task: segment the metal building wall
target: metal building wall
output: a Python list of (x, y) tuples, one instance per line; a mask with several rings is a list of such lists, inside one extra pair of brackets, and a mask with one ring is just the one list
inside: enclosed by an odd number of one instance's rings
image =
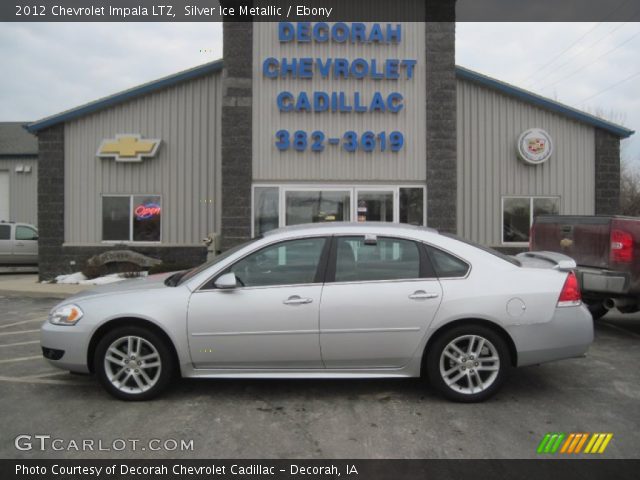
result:
[[(277, 23), (254, 22), (253, 75), (253, 181), (383, 181), (387, 182), (402, 181), (424, 182), (426, 175), (426, 112), (425, 23), (402, 23), (402, 40), (399, 44), (379, 45), (316, 43), (300, 44), (296, 42), (279, 43)], [(417, 59), (413, 79), (386, 80), (358, 79), (323, 79), (315, 75), (313, 79), (265, 78), (262, 73), (263, 60), (268, 57), (283, 58), (305, 57), (318, 58), (377, 59), (379, 64), (387, 59)], [(404, 95), (404, 109), (397, 113), (310, 113), (296, 112), (280, 113), (276, 104), (277, 94), (286, 90), (295, 94), (305, 90), (310, 96), (313, 91), (344, 92), (352, 99), (353, 92), (360, 91), (363, 99), (370, 99), (376, 90), (385, 95), (397, 91)], [(281, 128), (291, 131), (304, 130), (309, 134), (316, 130), (324, 131), (327, 137), (341, 137), (346, 131), (353, 130), (360, 134), (366, 131), (381, 132), (402, 131), (405, 138), (405, 147), (399, 152), (346, 152), (339, 146), (325, 145), (325, 150), (320, 153), (309, 151), (297, 152), (292, 149), (283, 153), (275, 147), (275, 132)]]
[[(594, 214), (595, 192), (595, 135), (594, 128), (542, 109), (460, 78), (457, 85), (458, 173), (458, 232), (461, 236), (486, 245), (501, 246), (501, 197), (506, 196), (528, 195), (533, 196), (560, 196), (560, 214)], [(516, 151), (517, 139), (524, 130), (535, 127), (544, 128), (554, 140), (554, 154), (544, 165), (528, 166), (518, 159)]]
[[(219, 187), (221, 74), (213, 74), (173, 86), (81, 118), (65, 124), (65, 245), (96, 244), (101, 243), (101, 194), (158, 194), (162, 196), (162, 217), (161, 236), (163, 245), (201, 245), (201, 239), (210, 232), (219, 231)], [(116, 163), (114, 159), (96, 158), (96, 152), (102, 140), (126, 133), (139, 133), (145, 138), (161, 138), (162, 143), (155, 158), (144, 158), (141, 163)]]
[[(22, 222), (37, 225), (37, 196), (38, 166), (36, 157), (2, 157), (0, 160), (0, 171), (8, 171), (9, 177), (9, 186), (10, 218), (4, 220)], [(31, 167), (31, 173), (19, 173), (15, 171), (16, 167), (21, 165)]]

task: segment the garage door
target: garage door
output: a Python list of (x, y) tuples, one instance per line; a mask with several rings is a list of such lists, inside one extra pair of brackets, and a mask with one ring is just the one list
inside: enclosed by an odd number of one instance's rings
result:
[(0, 171), (0, 220), (10, 221), (9, 189), (9, 171)]

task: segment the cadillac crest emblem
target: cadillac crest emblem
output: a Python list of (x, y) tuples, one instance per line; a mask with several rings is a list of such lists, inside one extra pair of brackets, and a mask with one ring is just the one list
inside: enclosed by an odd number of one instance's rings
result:
[(551, 156), (553, 152), (553, 146), (551, 137), (545, 130), (538, 128), (533, 128), (525, 131), (519, 136), (517, 147), (518, 155), (525, 163), (532, 165), (537, 165), (546, 162)]

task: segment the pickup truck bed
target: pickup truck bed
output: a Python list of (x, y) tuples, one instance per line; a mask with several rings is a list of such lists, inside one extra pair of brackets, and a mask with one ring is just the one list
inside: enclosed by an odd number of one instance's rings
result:
[(531, 232), (530, 250), (544, 250), (562, 253), (574, 259), (577, 265), (576, 272), (581, 288), (584, 300), (589, 306), (594, 318), (602, 316), (608, 309), (617, 308), (626, 314), (640, 310), (640, 218), (616, 216), (536, 216)]

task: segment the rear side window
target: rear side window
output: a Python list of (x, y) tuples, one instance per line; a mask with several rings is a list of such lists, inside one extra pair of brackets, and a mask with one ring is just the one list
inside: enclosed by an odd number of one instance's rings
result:
[(433, 267), (437, 276), (440, 278), (453, 278), (466, 276), (470, 268), (470, 266), (464, 261), (448, 253), (428, 245), (427, 250)]
[(415, 279), (420, 278), (420, 255), (417, 244), (408, 240), (378, 237), (375, 244), (367, 244), (363, 237), (337, 237), (336, 242), (336, 261), (335, 282), (349, 282), (382, 280)]
[(0, 240), (10, 240), (11, 225), (0, 225)]

